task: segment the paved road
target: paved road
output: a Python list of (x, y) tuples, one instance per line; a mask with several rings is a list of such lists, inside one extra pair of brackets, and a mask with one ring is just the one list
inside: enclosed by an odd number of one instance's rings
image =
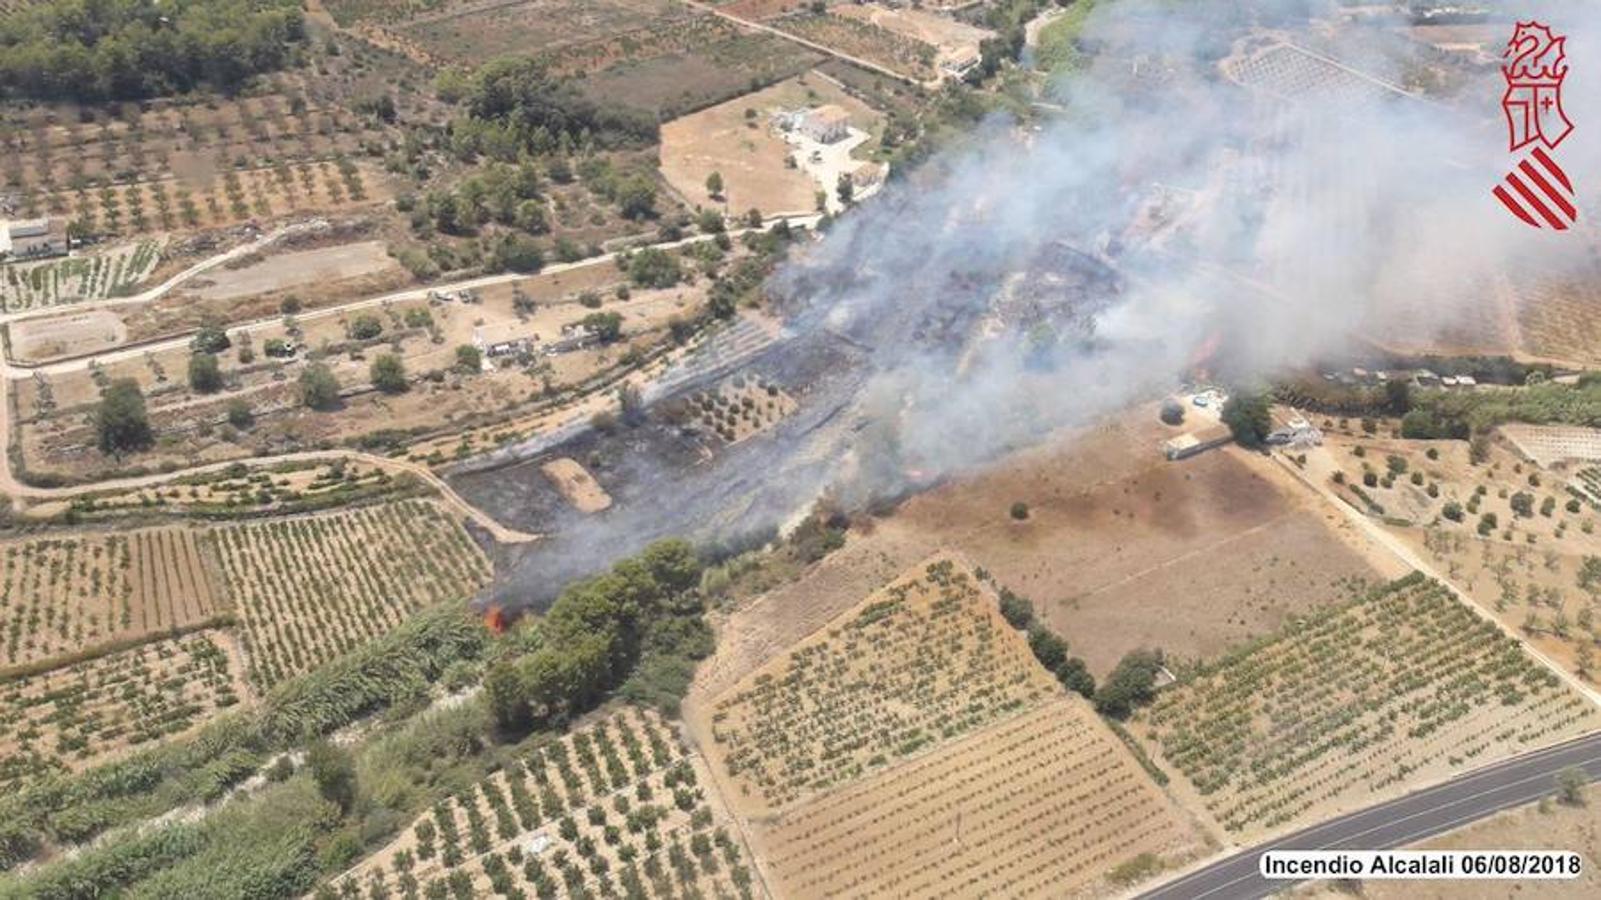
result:
[(1553, 793), (1555, 774), (1568, 766), (1582, 767), (1594, 779), (1601, 778), (1601, 732), (1476, 770), (1434, 787), (1315, 826), (1228, 857), (1141, 895), (1142, 900), (1228, 900), (1261, 898), (1290, 886), (1294, 882), (1263, 879), (1258, 873), (1259, 855), (1272, 849), (1388, 849), (1404, 847), (1506, 809), (1530, 803)]

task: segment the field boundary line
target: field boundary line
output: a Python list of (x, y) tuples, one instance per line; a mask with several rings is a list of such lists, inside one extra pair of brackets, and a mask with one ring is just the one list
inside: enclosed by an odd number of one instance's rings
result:
[(1472, 611), (1518, 643), (1521, 648), (1594, 706), (1601, 707), (1601, 693), (1583, 682), (1542, 651), (1535, 647), (1517, 630), (1506, 625), (1481, 607), (1472, 597), (1450, 580), (1440, 575), (1436, 569), (1367, 516), (1346, 504), (1337, 502), (1335, 496), (1320, 485), (1316, 484), (1295, 466), (1280, 456), (1269, 453), (1270, 458), (1316, 494), (1325, 502), (1338, 508), (1374, 540), (1407, 565), (1444, 586), (1461, 602), (1468, 606)]

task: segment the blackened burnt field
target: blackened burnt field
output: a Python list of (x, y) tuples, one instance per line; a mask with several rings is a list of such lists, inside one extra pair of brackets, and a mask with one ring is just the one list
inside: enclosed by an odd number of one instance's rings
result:
[[(845, 321), (831, 320), (827, 303), (797, 301), (785, 335), (735, 366), (699, 374), (650, 404), (644, 422), (603, 431), (587, 427), (508, 455), (468, 461), (446, 476), (465, 499), (508, 525), (545, 536), (534, 543), (499, 548), (487, 602), (508, 607), (544, 608), (567, 581), (594, 573), (658, 538), (678, 535), (702, 545), (740, 546), (768, 536), (808, 508), (820, 493), (850, 479), (872, 482), (841, 491), (848, 503), (908, 489), (902, 474), (914, 468), (882, 442), (883, 423), (898, 416), (869, 386), (875, 377), (911, 366), (954, 374), (960, 359), (972, 352), (983, 319), (1016, 319), (1015, 324), (1032, 328), (1044, 314), (1066, 333), (1090, 319), (1118, 290), (1107, 267), (1057, 246), (1024, 261), (1027, 272), (1051, 258), (1058, 300), (1015, 311), (1017, 299), (1000, 290), (1009, 265), (942, 278), (934, 290), (907, 290), (917, 302), (897, 302)], [(736, 373), (777, 387), (797, 401), (794, 411), (766, 430), (733, 444), (696, 422), (669, 413), (675, 403)], [(610, 508), (588, 515), (572, 507), (547, 479), (540, 466), (562, 456), (579, 462), (613, 499)], [(841, 285), (801, 285), (802, 296), (842, 296)], [(1092, 291), (1060, 290), (1063, 275), (1092, 285)], [(1014, 348), (990, 334), (982, 340), (996, 353), (1009, 353)]]
[[(800, 401), (796, 412), (765, 433), (732, 445), (705, 428), (672, 423), (660, 410), (671, 397), (650, 405), (645, 422), (633, 427), (621, 424), (607, 433), (590, 428), (534, 457), (498, 468), (450, 476), (450, 483), (465, 499), (509, 525), (545, 535), (536, 543), (499, 548), (489, 602), (507, 606), (546, 606), (565, 582), (606, 568), (611, 562), (665, 536), (682, 536), (698, 543), (726, 541), (770, 532), (797, 509), (803, 509), (849, 440), (840, 430), (841, 410), (850, 403), (868, 374), (863, 352), (826, 332), (813, 338), (781, 342), (762, 352), (740, 370), (779, 385)], [(541, 465), (560, 456), (579, 461), (612, 498), (611, 508), (596, 514), (581, 513), (566, 502), (541, 471)], [(676, 397), (699, 387), (690, 383)]]

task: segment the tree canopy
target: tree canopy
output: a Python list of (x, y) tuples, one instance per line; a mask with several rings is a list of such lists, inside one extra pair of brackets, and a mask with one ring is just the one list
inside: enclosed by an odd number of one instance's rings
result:
[(474, 76), (465, 98), (469, 116), (452, 124), (453, 140), (459, 154), (481, 153), (498, 159), (515, 160), (524, 150), (540, 154), (554, 151), (564, 140), (582, 144), (592, 140), (604, 146), (639, 145), (656, 141), (658, 128), (654, 119), (634, 111), (601, 107), (585, 96), (572, 81), (551, 76), (540, 60), (524, 57), (504, 57), (487, 62)]
[(1241, 446), (1254, 448), (1261, 445), (1273, 428), (1268, 398), (1265, 394), (1241, 391), (1234, 394), (1225, 402), (1221, 415), (1223, 423), (1228, 426), (1235, 439)]
[(95, 416), (100, 449), (104, 452), (118, 454), (148, 447), (154, 438), (148, 419), (144, 396), (137, 382), (130, 378), (114, 380), (104, 392)]
[(490, 668), (485, 681), (491, 709), (500, 725), (510, 728), (559, 723), (599, 702), (607, 692), (625, 683), (643, 661), (645, 674), (686, 670), (672, 661), (706, 655), (711, 646), (710, 634), (702, 619), (702, 603), (696, 591), (702, 568), (692, 548), (680, 539), (654, 543), (637, 555), (620, 561), (607, 573), (572, 584), (564, 590), (526, 640), (536, 648), (528, 653), (500, 658)]
[(50, 3), (25, 6), (0, 19), (0, 93), (15, 97), (86, 101), (131, 100), (185, 93), (204, 86), (231, 93), (255, 75), (289, 65), (306, 37), (300, 5), (290, 0), (168, 0), (160, 4), (139, 0), (58, 0)]

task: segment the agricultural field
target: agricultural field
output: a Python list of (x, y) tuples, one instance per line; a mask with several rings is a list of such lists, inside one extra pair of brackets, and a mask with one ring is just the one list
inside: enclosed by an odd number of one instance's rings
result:
[(165, 527), (127, 531), (71, 534), (27, 538), (0, 543), (0, 667), (28, 666), (116, 641), (130, 640), (202, 623), (219, 614), (222, 602), (207, 571), (193, 528)]
[(5, 326), (9, 333), (11, 358), (22, 363), (40, 363), (65, 357), (83, 355), (114, 349), (126, 340), (128, 331), (114, 311), (100, 309), (12, 322)]
[(1080, 697), (1068, 694), (1034, 658), (1025, 641), (1000, 617), (996, 599), (966, 565), (938, 557), (890, 583), (710, 699), (693, 703), (690, 724), (707, 747), (731, 807), (744, 817), (774, 892), (781, 896), (925, 896), (956, 885), (1004, 885), (1006, 894), (1060, 897), (1127, 876), (1126, 864), (1140, 856), (1175, 865), (1200, 851), (1203, 840), (1124, 745)]
[[(1601, 580), (1585, 566), (1588, 559), (1601, 556), (1601, 508), (1592, 492), (1601, 482), (1601, 471), (1578, 463), (1541, 468), (1521, 453), (1586, 444), (1566, 437), (1559, 441), (1538, 441), (1521, 434), (1526, 426), (1507, 426), (1518, 439), (1497, 439), (1484, 447), (1482, 460), (1475, 463), (1466, 441), (1419, 441), (1394, 438), (1388, 421), (1369, 434), (1347, 420), (1327, 420), (1325, 447), (1308, 455), (1304, 470), (1347, 504), (1382, 521), (1383, 527), (1471, 597), (1480, 609), (1523, 635), (1536, 649), (1582, 678), (1594, 680), (1601, 672), (1596, 656), (1601, 646)], [(1533, 441), (1526, 450), (1520, 440)]]
[(412, 500), (327, 514), (233, 525), (215, 529), (207, 539), (218, 557), (223, 578), (236, 609), (251, 683), (264, 690), (349, 651), (396, 626), (415, 611), (445, 601), (470, 597), (489, 580), (491, 566), (460, 524), (430, 501)]
[(819, 14), (808, 11), (785, 16), (769, 23), (782, 30), (845, 54), (874, 63), (916, 81), (930, 81), (938, 76), (935, 64), (938, 53), (935, 47), (869, 22), (830, 13)]
[(564, 67), (581, 63), (588, 72), (583, 81), (584, 93), (599, 104), (645, 110), (665, 120), (738, 97), (759, 86), (775, 83), (806, 71), (824, 60), (823, 55), (772, 35), (745, 33), (727, 21), (703, 15), (667, 32), (651, 35), (647, 48), (629, 48), (624, 40), (607, 40), (594, 45), (564, 48), (559, 55)]
[(704, 429), (715, 432), (728, 443), (737, 443), (771, 428), (795, 410), (796, 400), (774, 384), (757, 377), (740, 374), (707, 389), (696, 392), (687, 398), (688, 412)]
[(0, 266), (0, 313), (15, 313), (88, 300), (101, 299), (130, 293), (154, 271), (159, 260), (160, 241), (146, 240), (104, 251), (55, 260)]
[(1514, 270), (1511, 274), (1518, 301), (1516, 312), (1522, 339), (1522, 351), (1537, 357), (1561, 360), (1574, 365), (1594, 365), (1601, 360), (1601, 276), (1592, 260), (1583, 272), (1557, 273), (1528, 264), (1529, 270)]
[(178, 737), (198, 726), (214, 713), (237, 704), (248, 695), (237, 677), (228, 637), (217, 631), (201, 631), (187, 636), (158, 641), (0, 683), (0, 788), (10, 790), (54, 772), (82, 770), (131, 749)]
[(1209, 814), (1242, 843), (1371, 803), (1420, 783), (1579, 734), (1597, 725), (1594, 707), (1441, 585), (1415, 574), (1346, 604), (1315, 612), (1271, 637), (1195, 668), (1132, 720), (1128, 729), (1187, 780)]
[[(417, 457), (442, 464), (458, 452), (460, 429), (506, 421), (518, 413), (558, 405), (571, 387), (590, 383), (644, 355), (670, 346), (672, 321), (694, 317), (711, 283), (705, 279), (661, 289), (635, 289), (620, 299), (617, 289), (627, 278), (614, 262), (608, 261), (483, 289), (472, 303), (419, 298), (348, 312), (283, 316), (229, 332), (233, 346), (219, 356), (224, 388), (208, 395), (192, 390), (185, 377), (191, 350), (181, 343), (74, 370), (12, 381), (23, 456), (30, 471), (78, 477), (127, 465), (98, 451), (92, 413), (106, 383), (130, 377), (142, 386), (159, 443), (136, 460), (151, 469), (169, 461), (186, 466), (244, 458), (261, 451), (284, 452), (331, 442), (375, 448), (402, 446), (426, 435), (443, 434), (437, 455), (432, 446)], [(332, 411), (312, 411), (300, 402), (296, 381), (309, 356), (329, 367), (342, 387), (342, 404)], [(619, 340), (552, 348), (565, 334), (595, 312), (620, 316)], [(407, 391), (388, 395), (371, 388), (370, 367), (379, 353), (400, 354), (410, 379)], [(488, 371), (467, 371), (457, 364), (459, 346), (527, 341), (523, 351), (490, 357)], [(289, 360), (266, 356), (265, 347), (273, 340), (288, 340), (308, 349)], [(253, 414), (246, 428), (229, 422), (230, 405), (245, 402)], [(357, 322), (378, 326), (376, 337), (354, 337)]]
[(0, 189), (15, 196), (21, 214), (72, 216), (92, 230), (125, 236), (225, 225), (308, 210), (325, 210), (379, 202), (388, 198), (388, 181), (368, 162), (355, 159), (365, 143), (382, 137), (381, 127), (338, 106), (340, 98), (314, 96), (321, 90), (292, 75), (276, 78), (277, 91), (224, 101), (121, 105), (110, 110), (43, 107), (0, 110), (0, 147), (6, 147), (8, 161), (0, 170)]
[(1055, 897), (1107, 891), (1134, 877), (1130, 863), (1148, 853), (1170, 866), (1197, 853), (1203, 846), (1198, 834), (1092, 710), (1076, 697), (1062, 697), (842, 790), (800, 804), (757, 829), (764, 862), (781, 896), (932, 896), (954, 888), (999, 890), (1010, 896)]
[(822, 630), (747, 677), (710, 705), (710, 735), (721, 770), (735, 787), (736, 805), (753, 815), (780, 809), (806, 796), (856, 780), (922, 750), (972, 732), (1060, 693), (1060, 688), (1000, 616), (993, 597), (964, 565), (938, 558), (871, 595)]
[(546, 898), (625, 895), (639, 897), (707, 896), (738, 897), (764, 896), (739, 833), (708, 786), (703, 762), (683, 747), (669, 725), (653, 713), (626, 707), (542, 744), (493, 775), (440, 802), (390, 844), (338, 880), (336, 889), (378, 896), (395, 891), (433, 896), (520, 896)]
[(82, 519), (105, 519), (149, 513), (153, 509), (214, 519), (291, 513), (336, 506), (379, 497), (416, 492), (419, 484), (393, 475), (375, 465), (337, 460), (330, 462), (289, 464), (264, 470), (250, 470), (240, 463), (235, 471), (226, 470), (182, 479), (165, 485), (126, 491), (112, 491), (76, 497), (68, 507)]
[(614, 41), (634, 52), (647, 52), (661, 34), (681, 29), (699, 14), (671, 0), (524, 0), (520, 2), (467, 3), (417, 16), (393, 29), (434, 57), (451, 61), (476, 63), (498, 56), (512, 54), (532, 55), (545, 54), (559, 66), (571, 66), (570, 58), (594, 52), (585, 46)]

